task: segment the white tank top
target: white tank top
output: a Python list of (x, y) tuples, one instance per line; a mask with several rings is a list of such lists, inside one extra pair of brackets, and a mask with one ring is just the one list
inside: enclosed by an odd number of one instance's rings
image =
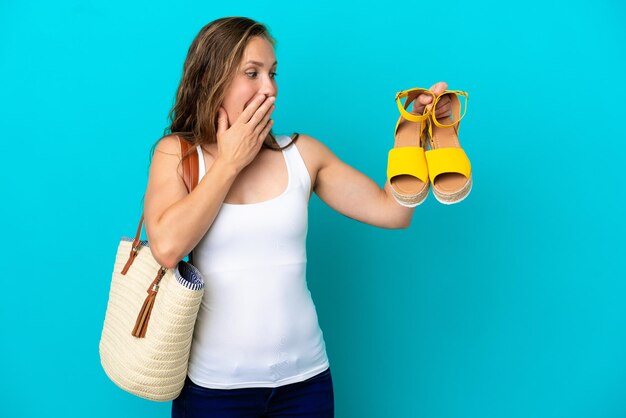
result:
[[(250, 387), (276, 387), (305, 380), (327, 369), (329, 362), (315, 307), (306, 280), (306, 241), (311, 178), (295, 144), (282, 152), (285, 159), (288, 173), (288, 185), (281, 195), (266, 201), (249, 204), (223, 204), (208, 232), (193, 250), (193, 262), (205, 278), (205, 290), (194, 331), (189, 363), (188, 375), (193, 382), (206, 388), (227, 389)], [(204, 159), (199, 145), (200, 182), (205, 174)], [(292, 139), (287, 136), (277, 136), (277, 141), (283, 147)]]

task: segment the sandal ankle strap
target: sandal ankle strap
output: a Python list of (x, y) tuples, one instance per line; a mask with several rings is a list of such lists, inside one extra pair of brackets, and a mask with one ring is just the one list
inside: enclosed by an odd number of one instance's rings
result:
[[(440, 124), (436, 119), (431, 116), (431, 120), (437, 127), (444, 128), (449, 128), (454, 126), (458, 124), (464, 117), (466, 115), (468, 102), (468, 93), (464, 91), (456, 90), (447, 90), (437, 96), (431, 107), (431, 111), (434, 109), (439, 99), (443, 96), (447, 94), (454, 94), (457, 101), (459, 95), (466, 97), (465, 106), (463, 109), (463, 114), (459, 118), (459, 119), (452, 124), (448, 125)], [(429, 133), (433, 133), (429, 129)], [(459, 105), (460, 107), (460, 100)]]
[[(396, 93), (396, 97), (395, 99), (399, 110), (402, 117), (410, 121), (415, 122), (422, 122), (427, 119), (428, 113), (425, 108), (424, 114), (418, 115), (409, 112), (405, 109), (419, 96), (417, 95), (411, 98), (411, 93), (418, 91), (427, 94), (431, 94), (434, 101), (436, 98), (430, 90), (422, 88), (415, 88), (407, 90), (401, 91)], [(400, 99), (404, 97), (408, 98), (403, 106)]]

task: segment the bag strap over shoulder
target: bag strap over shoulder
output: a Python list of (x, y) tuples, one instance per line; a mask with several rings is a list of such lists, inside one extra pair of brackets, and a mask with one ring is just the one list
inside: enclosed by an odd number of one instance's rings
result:
[[(178, 136), (180, 142), (182, 163), (183, 165), (183, 178), (187, 189), (190, 193), (197, 186), (199, 178), (199, 160), (197, 152), (193, 152), (186, 158), (184, 158), (186, 153), (192, 148), (191, 144)], [(142, 214), (132, 246), (129, 257), (121, 273), (123, 275), (125, 275), (132, 264), (139, 250), (141, 242), (140, 238), (144, 219), (144, 215)]]
[(185, 156), (192, 146), (189, 142), (179, 137), (179, 139), (181, 150), (181, 155), (183, 167), (183, 178), (189, 194), (197, 186), (199, 178), (199, 161), (198, 154), (195, 149), (190, 154), (186, 159)]
[[(149, 321), (161, 280), (164, 276), (167, 270), (165, 267), (161, 266), (158, 270), (155, 277), (151, 283), (147, 290), (148, 295), (145, 300), (140, 310), (131, 333), (134, 337), (140, 338), (144, 338), (146, 334)], [(183, 179), (189, 194), (197, 186), (199, 177), (199, 159), (196, 150), (191, 151), (192, 145), (185, 140), (178, 137), (181, 149), (181, 159), (183, 166)], [(123, 275), (127, 274), (141, 247), (140, 237), (144, 218), (142, 214), (138, 227), (130, 252), (129, 257), (121, 273)], [(193, 257), (190, 252), (189, 257), (190, 263)]]

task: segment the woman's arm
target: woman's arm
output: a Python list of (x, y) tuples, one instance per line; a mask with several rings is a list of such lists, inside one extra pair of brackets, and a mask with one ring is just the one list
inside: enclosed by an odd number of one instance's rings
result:
[(407, 228), (410, 224), (414, 209), (399, 205), (388, 190), (388, 183), (382, 190), (375, 182), (365, 175), (342, 161), (323, 144), (310, 136), (301, 134), (297, 141), (297, 145), (305, 157), (305, 161), (314, 167), (314, 177), (313, 191), (328, 205), (340, 213), (355, 220), (379, 227), (391, 229)]
[[(410, 224), (414, 210), (398, 204), (390, 191), (390, 185), (388, 181), (382, 189), (371, 179), (340, 160), (326, 147), (318, 141), (302, 134), (304, 140), (300, 139), (302, 147), (314, 162), (314, 190), (322, 200), (335, 210), (353, 219), (372, 225), (388, 229), (407, 228)], [(425, 107), (429, 107), (432, 99), (429, 95), (421, 95), (413, 102), (413, 113), (422, 114)], [(437, 106), (437, 117), (442, 118), (449, 116), (450, 112), (450, 102), (442, 99)], [(446, 82), (438, 82), (428, 88), (437, 96), (444, 92), (448, 87)]]
[(178, 137), (169, 136), (162, 139), (157, 146), (151, 163), (150, 172), (144, 203), (144, 215), (146, 231), (153, 256), (160, 264), (167, 268), (173, 268), (184, 256), (190, 252), (206, 233), (213, 222), (237, 174), (236, 168), (222, 160), (217, 160), (212, 164), (194, 190), (188, 194), (182, 175), (182, 167), (179, 163), (181, 157)]
[(272, 99), (260, 94), (241, 114), (232, 126), (228, 127), (228, 116), (224, 108), (219, 111), (217, 138), (218, 150), (216, 159), (208, 168), (203, 178), (191, 193), (187, 193), (183, 178), (179, 139), (175, 136), (169, 136), (160, 140), (152, 159), (144, 203), (144, 216), (146, 231), (153, 256), (163, 267), (172, 268), (197, 245), (212, 224), (226, 196), (237, 176), (256, 156), (272, 125), (270, 117), (274, 108)]

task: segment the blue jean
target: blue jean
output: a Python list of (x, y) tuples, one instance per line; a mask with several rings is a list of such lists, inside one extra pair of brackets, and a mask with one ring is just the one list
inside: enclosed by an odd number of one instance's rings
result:
[(329, 367), (323, 372), (304, 381), (285, 385), (274, 388), (267, 388), (257, 387), (253, 388), (219, 389), (206, 388), (195, 384), (188, 377), (179, 397), (173, 401), (172, 410), (172, 418), (292, 418), (300, 417), (321, 418), (334, 418), (334, 396), (331, 372)]

